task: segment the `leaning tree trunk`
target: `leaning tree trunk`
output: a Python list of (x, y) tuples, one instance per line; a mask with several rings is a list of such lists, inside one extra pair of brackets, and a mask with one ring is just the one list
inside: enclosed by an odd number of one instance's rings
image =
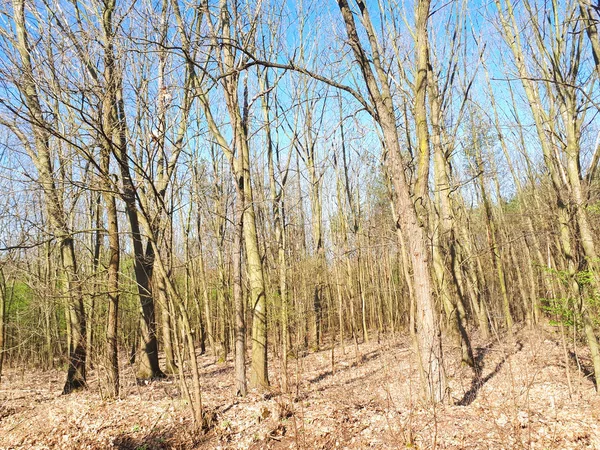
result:
[[(386, 75), (379, 57), (379, 45), (366, 6), (362, 0), (357, 0), (366, 34), (372, 49), (371, 59), (367, 55), (358, 34), (354, 18), (346, 0), (338, 0), (338, 4), (345, 23), (350, 45), (359, 64), (375, 110), (373, 113), (382, 130), (384, 143), (388, 156), (387, 161), (395, 192), (396, 209), (398, 223), (406, 237), (408, 250), (413, 268), (412, 278), (417, 306), (417, 341), (425, 395), (431, 401), (440, 402), (446, 394), (446, 380), (444, 371), (440, 329), (437, 319), (430, 270), (431, 265), (426, 232), (420, 221), (413, 201), (405, 174), (391, 93)], [(420, 0), (419, 5), (418, 20), (420, 33), (426, 32), (426, 26), (429, 13), (429, 0)], [(427, 137), (419, 136), (420, 143), (429, 145)], [(424, 186), (418, 195), (425, 195), (425, 187), (427, 183), (423, 181)], [(423, 117), (416, 117), (417, 123), (422, 123)], [(372, 65), (376, 68), (377, 78), (373, 72)], [(420, 88), (425, 89), (425, 81)], [(421, 180), (427, 179), (423, 174)]]
[(71, 332), (71, 347), (67, 377), (63, 390), (64, 395), (86, 385), (86, 324), (84, 307), (73, 238), (67, 224), (67, 219), (54, 178), (53, 160), (50, 152), (50, 137), (49, 126), (45, 121), (37, 90), (31, 58), (25, 15), (24, 0), (13, 0), (14, 23), (17, 37), (16, 44), (21, 64), (22, 76), (19, 89), (27, 106), (34, 142), (32, 147), (25, 134), (14, 127), (12, 128), (25, 146), (38, 172), (38, 180), (44, 193), (44, 200), (49, 222), (59, 244), (62, 275), (64, 281), (63, 290), (68, 302), (68, 315)]
[[(119, 165), (123, 184), (121, 196), (125, 205), (125, 210), (129, 220), (134, 254), (134, 270), (141, 310), (141, 318), (140, 322), (143, 351), (138, 363), (137, 377), (141, 379), (161, 378), (165, 375), (160, 368), (158, 357), (157, 327), (154, 301), (151, 286), (155, 256), (154, 251), (150, 243), (146, 243), (146, 251), (144, 251), (144, 244), (138, 214), (136, 199), (136, 188), (133, 182), (129, 165), (129, 156), (127, 154), (124, 125), (121, 124), (119, 143), (116, 147), (115, 155)], [(119, 123), (123, 124), (124, 118), (124, 112), (115, 104), (118, 112)], [(115, 103), (119, 98), (115, 96)]]

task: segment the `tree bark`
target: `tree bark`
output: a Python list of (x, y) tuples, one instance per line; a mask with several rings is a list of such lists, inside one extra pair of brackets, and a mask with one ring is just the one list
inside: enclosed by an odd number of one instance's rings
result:
[(68, 301), (68, 316), (71, 332), (69, 366), (63, 394), (67, 394), (86, 385), (86, 325), (84, 305), (73, 238), (67, 224), (66, 214), (58, 193), (54, 178), (54, 170), (51, 156), (49, 127), (44, 118), (38, 94), (30, 53), (25, 15), (24, 0), (13, 0), (13, 16), (17, 38), (16, 43), (20, 58), (22, 74), (20, 90), (28, 109), (29, 119), (32, 127), (34, 146), (30, 145), (25, 135), (19, 130), (12, 128), (26, 147), (38, 173), (38, 181), (42, 187), (49, 223), (59, 243), (60, 256), (64, 282), (63, 291)]
[[(407, 248), (413, 267), (413, 280), (417, 307), (417, 335), (420, 363), (423, 373), (423, 387), (426, 398), (433, 402), (440, 402), (446, 395), (446, 379), (444, 371), (440, 329), (437, 319), (430, 272), (430, 260), (426, 233), (420, 222), (405, 175), (391, 94), (386, 75), (379, 60), (379, 48), (366, 6), (362, 0), (357, 0), (365, 29), (372, 51), (371, 58), (367, 57), (358, 35), (353, 15), (346, 0), (338, 0), (338, 5), (345, 23), (350, 45), (358, 62), (375, 111), (375, 117), (381, 128), (386, 149), (389, 168), (395, 192), (397, 220), (407, 239)], [(429, 9), (429, 1), (419, 1), (419, 12), (421, 28), (426, 26)], [(371, 68), (371, 63), (375, 67), (379, 83)], [(416, 117), (417, 123), (422, 123), (422, 118)], [(421, 142), (428, 142), (423, 138)]]

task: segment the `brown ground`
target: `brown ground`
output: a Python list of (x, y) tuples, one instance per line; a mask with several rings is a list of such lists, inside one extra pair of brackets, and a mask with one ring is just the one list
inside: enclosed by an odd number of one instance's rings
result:
[[(289, 369), (291, 380), (302, 379), (291, 394), (278, 394), (279, 380), (272, 376), (273, 391), (265, 396), (253, 393), (241, 400), (232, 395), (233, 363), (216, 364), (210, 356), (200, 357), (205, 407), (215, 413), (213, 428), (205, 435), (193, 432), (189, 410), (180, 396), (178, 380), (160, 381), (137, 387), (130, 368), (123, 367), (123, 400), (103, 401), (96, 373), (92, 373), (91, 390), (66, 396), (60, 396), (64, 372), (32, 372), (7, 369), (0, 387), (0, 449), (96, 449), (115, 448), (136, 450), (205, 448), (224, 449), (300, 448), (305, 449), (362, 448), (568, 449), (600, 448), (600, 399), (586, 373), (587, 360), (583, 351), (579, 354), (580, 368), (574, 355), (569, 356), (568, 368), (573, 392), (570, 397), (563, 348), (559, 336), (549, 329), (542, 331), (520, 331), (513, 340), (482, 342), (476, 340), (475, 351), (484, 368), (479, 378), (470, 369), (451, 362), (448, 368), (452, 401), (433, 409), (418, 402), (418, 375), (407, 337), (360, 345), (362, 360), (357, 366), (353, 344), (347, 344), (345, 356), (337, 346), (335, 372), (331, 373), (331, 351), (322, 351), (291, 362)], [(456, 349), (447, 348), (446, 361), (457, 361)], [(271, 366), (272, 374), (278, 373), (275, 360)]]

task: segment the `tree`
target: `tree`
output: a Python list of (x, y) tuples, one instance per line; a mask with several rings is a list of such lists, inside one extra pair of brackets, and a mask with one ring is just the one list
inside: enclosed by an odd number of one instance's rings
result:
[(69, 228), (67, 214), (62, 203), (55, 176), (55, 170), (51, 153), (51, 126), (46, 119), (37, 88), (25, 15), (25, 5), (23, 0), (14, 0), (12, 4), (16, 38), (13, 44), (19, 55), (21, 78), (17, 86), (22, 96), (26, 111), (24, 119), (30, 128), (33, 140), (15, 123), (2, 120), (3, 124), (13, 131), (27, 151), (37, 171), (39, 183), (43, 191), (46, 210), (51, 229), (60, 246), (60, 258), (63, 275), (63, 292), (68, 301), (68, 317), (71, 331), (69, 367), (63, 393), (67, 394), (86, 385), (86, 323), (81, 286), (73, 236)]
[[(407, 238), (413, 273), (412, 280), (417, 301), (417, 325), (418, 347), (426, 397), (435, 402), (441, 401), (445, 395), (446, 386), (441, 343), (441, 335), (436, 317), (436, 311), (430, 274), (430, 257), (426, 242), (426, 232), (419, 219), (417, 207), (413, 201), (405, 174), (400, 148), (400, 141), (396, 124), (393, 101), (388, 80), (380, 59), (381, 52), (366, 5), (360, 0), (356, 2), (362, 18), (362, 22), (371, 50), (369, 58), (358, 34), (353, 14), (346, 0), (339, 0), (338, 5), (346, 26), (348, 42), (355, 56), (365, 83), (368, 89), (370, 102), (368, 109), (381, 128), (385, 147), (387, 152), (388, 164), (395, 192), (396, 211), (398, 224)], [(415, 187), (417, 194), (417, 203), (426, 194), (429, 147), (429, 141), (426, 131), (426, 117), (420, 116), (425, 113), (426, 67), (423, 67), (422, 53), (419, 57), (415, 117), (419, 132), (420, 177), (419, 188)], [(421, 36), (421, 43), (425, 36), (430, 3), (426, 0), (418, 2), (417, 15), (417, 36)], [(376, 69), (374, 74), (370, 61)]]

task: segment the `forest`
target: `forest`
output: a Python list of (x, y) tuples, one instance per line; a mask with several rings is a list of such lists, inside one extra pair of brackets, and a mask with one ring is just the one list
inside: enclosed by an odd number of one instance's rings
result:
[(0, 449), (375, 448), (600, 448), (600, 249), (600, 4), (587, 0), (7, 0), (0, 3)]

